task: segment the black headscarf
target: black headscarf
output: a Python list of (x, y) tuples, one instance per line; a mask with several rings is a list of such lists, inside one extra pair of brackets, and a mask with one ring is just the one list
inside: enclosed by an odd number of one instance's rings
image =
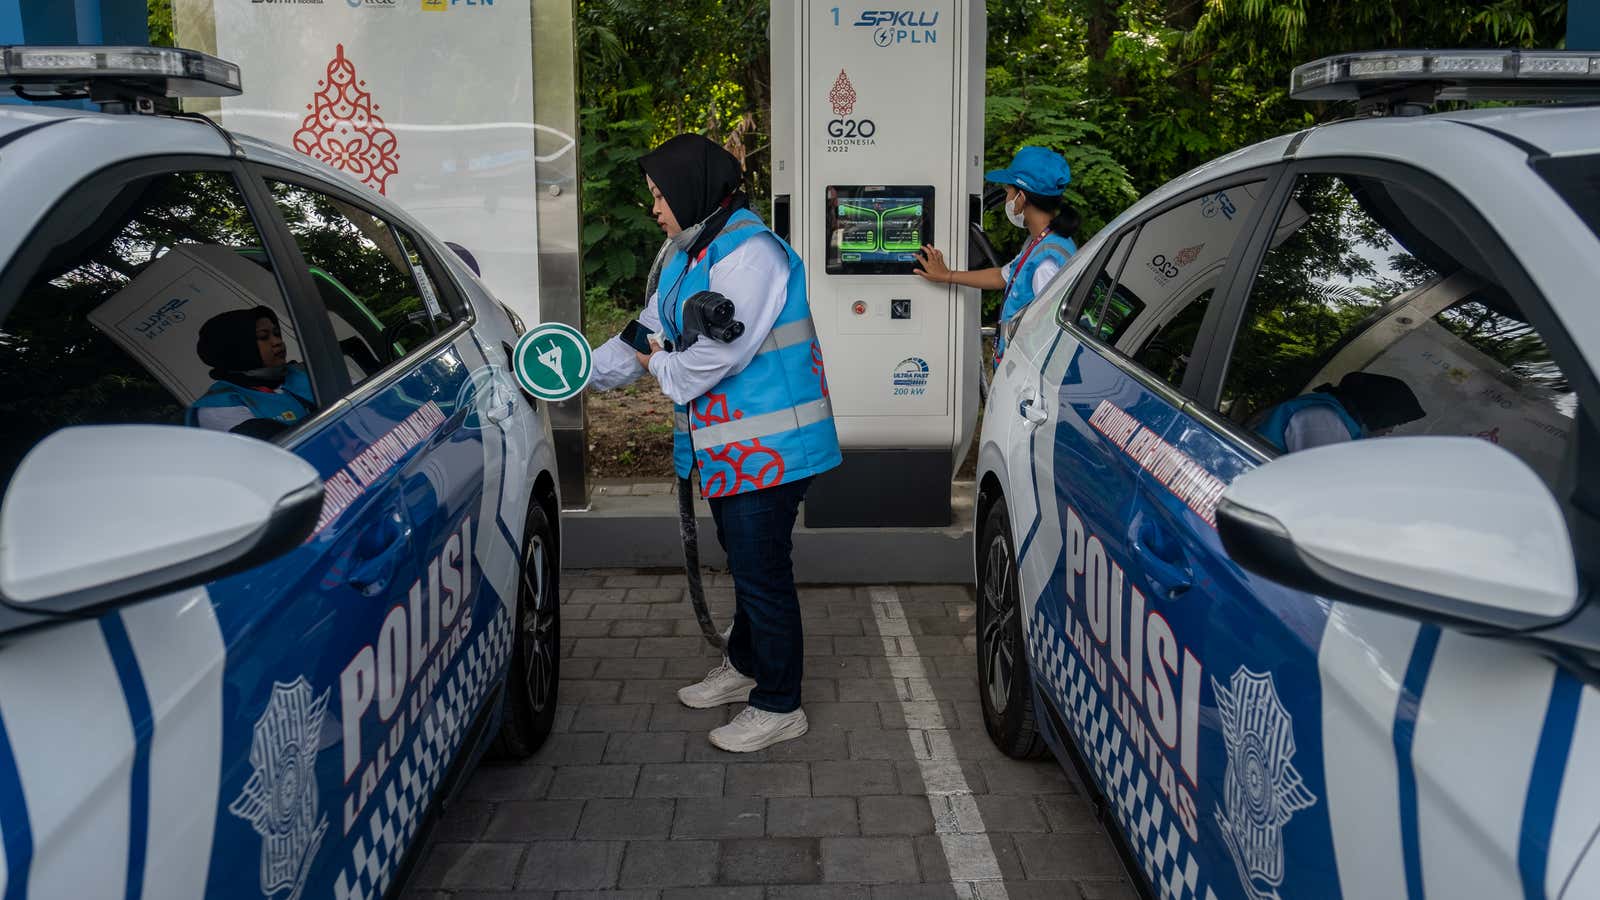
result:
[(680, 227), (688, 229), (720, 213), (715, 221), (708, 222), (694, 243), (696, 247), (705, 246), (719, 232), (728, 215), (744, 205), (742, 191), (742, 168), (736, 157), (710, 139), (694, 134), (684, 134), (671, 138), (639, 159), (639, 166), (660, 190)]
[(1355, 371), (1345, 374), (1336, 387), (1328, 384), (1321, 385), (1315, 390), (1332, 394), (1348, 412), (1370, 431), (1380, 431), (1423, 418), (1426, 414), (1411, 388), (1402, 379), (1370, 372)]
[(269, 319), (275, 327), (279, 325), (279, 319), (275, 311), (265, 305), (250, 309), (239, 309), (223, 312), (206, 321), (200, 328), (196, 349), (200, 360), (211, 367), (210, 377), (247, 386), (277, 387), (283, 383), (285, 376), (269, 377), (247, 374), (265, 368), (256, 336), (256, 323), (263, 318)]

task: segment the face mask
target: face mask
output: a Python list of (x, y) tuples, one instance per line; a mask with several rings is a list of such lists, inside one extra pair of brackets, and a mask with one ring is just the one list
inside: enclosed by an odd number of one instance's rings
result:
[(702, 222), (682, 230), (668, 240), (679, 252), (686, 252), (699, 235), (706, 223)]
[[(1008, 220), (1016, 227), (1021, 228), (1025, 228), (1025, 222), (1022, 211), (1022, 196), (1020, 193), (1016, 195), (1015, 201), (1009, 202), (1005, 205), (1005, 213)], [(1013, 203), (1017, 205), (1013, 210)]]

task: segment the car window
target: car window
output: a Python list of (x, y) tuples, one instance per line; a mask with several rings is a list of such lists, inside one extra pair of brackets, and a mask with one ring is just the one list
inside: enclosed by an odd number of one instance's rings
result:
[(427, 269), (414, 236), (360, 206), (322, 192), (291, 183), (269, 180), (268, 186), (308, 264), (321, 301), (326, 306), (352, 382), (358, 384), (422, 346), (456, 319), (438, 293), (439, 280)]
[(1401, 184), (1362, 177), (1317, 174), (1297, 179), (1293, 200), (1251, 286), (1243, 320), (1229, 360), (1218, 412), (1279, 450), (1295, 450), (1332, 441), (1383, 433), (1473, 435), (1507, 446), (1553, 483), (1577, 412), (1577, 397), (1515, 296), (1489, 273), (1467, 232), (1418, 191)]
[(1127, 288), (1116, 284), (1135, 236), (1135, 231), (1129, 231), (1119, 237), (1103, 268), (1095, 276), (1077, 319), (1078, 326), (1108, 343), (1114, 343), (1126, 326), (1144, 308), (1144, 303)]
[(1121, 259), (1121, 247), (1108, 258), (1108, 265), (1098, 274), (1078, 323), (1107, 341), (1173, 387), (1181, 386), (1207, 306), (1223, 274), (1239, 233), (1265, 189), (1262, 180), (1208, 193), (1147, 220), (1131, 238), (1125, 260)]
[(20, 293), (0, 299), (0, 401), (0, 482), (4, 482), (33, 444), (63, 426), (112, 423), (191, 424), (273, 438), (305, 419), (314, 408), (301, 343), (242, 192), (231, 174), (216, 172), (174, 172), (113, 182), (97, 181), (65, 197), (15, 258), (43, 260), (20, 281)]

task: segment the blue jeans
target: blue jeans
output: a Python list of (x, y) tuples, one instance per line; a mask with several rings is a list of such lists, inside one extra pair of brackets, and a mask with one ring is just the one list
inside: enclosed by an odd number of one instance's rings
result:
[(735, 585), (736, 613), (726, 652), (734, 669), (758, 682), (749, 699), (750, 706), (776, 713), (790, 712), (800, 707), (803, 652), (801, 616), (792, 563), (792, 533), (799, 505), (812, 479), (807, 478), (780, 486), (709, 500), (718, 538), (727, 555)]

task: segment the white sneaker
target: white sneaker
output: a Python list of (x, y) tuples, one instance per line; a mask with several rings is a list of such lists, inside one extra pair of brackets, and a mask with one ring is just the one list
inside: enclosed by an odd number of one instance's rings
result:
[(715, 747), (732, 752), (753, 752), (780, 742), (800, 737), (808, 730), (807, 717), (801, 708), (788, 713), (775, 713), (748, 706), (728, 723), (709, 732), (709, 740)]
[(724, 658), (722, 664), (710, 670), (703, 680), (695, 684), (679, 689), (678, 697), (685, 706), (697, 709), (710, 708), (730, 703), (747, 701), (751, 691), (756, 685), (756, 681), (740, 673)]

